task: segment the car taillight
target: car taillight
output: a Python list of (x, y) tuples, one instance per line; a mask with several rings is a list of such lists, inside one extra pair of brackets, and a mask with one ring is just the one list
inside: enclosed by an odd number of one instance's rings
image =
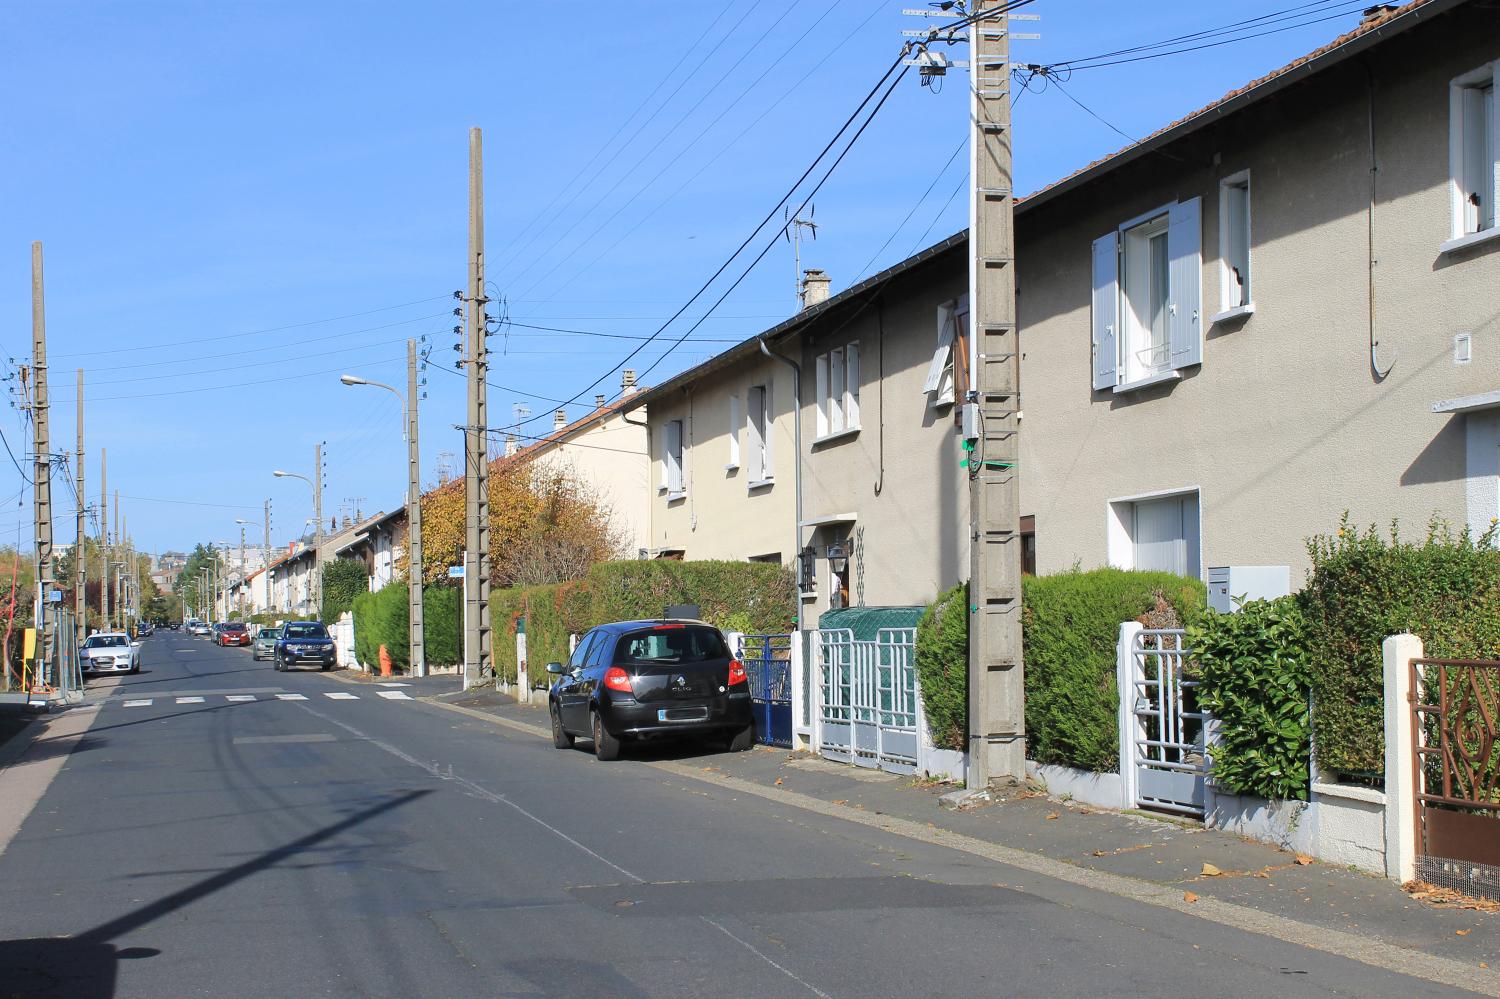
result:
[(630, 676), (622, 667), (612, 666), (606, 672), (603, 679), (605, 687), (611, 690), (627, 693), (633, 693)]
[(734, 686), (748, 682), (746, 672), (742, 663), (736, 660), (731, 660), (729, 665), (728, 678), (728, 686)]

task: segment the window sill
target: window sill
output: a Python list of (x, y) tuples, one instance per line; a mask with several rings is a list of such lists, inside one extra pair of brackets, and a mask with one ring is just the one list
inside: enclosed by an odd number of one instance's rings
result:
[(666, 494), (667, 503), (675, 502), (684, 499), (687, 495), (685, 490), (680, 490), (678, 491), (668, 491)]
[(1168, 369), (1128, 382), (1119, 384), (1114, 387), (1113, 392), (1117, 394), (1123, 394), (1152, 386), (1177, 380), (1181, 377), (1179, 372), (1174, 369)]
[(765, 479), (753, 480), (747, 483), (747, 491), (752, 491), (773, 486), (775, 482), (774, 478), (763, 478)]
[(1439, 248), (1439, 253), (1444, 254), (1461, 250), (1493, 240), (1500, 239), (1500, 225), (1451, 239), (1441, 244)]
[(729, 462), (724, 465), (724, 470), (727, 472), (732, 472), (737, 471), (740, 467), (739, 462)]
[(856, 426), (815, 438), (811, 443), (811, 448), (855, 438), (860, 432), (860, 427)]
[(799, 594), (801, 601), (809, 601), (816, 600), (817, 596), (816, 591), (804, 591)]
[(1256, 309), (1253, 302), (1224, 310), (1209, 317), (1208, 321), (1209, 325), (1227, 322), (1252, 315)]

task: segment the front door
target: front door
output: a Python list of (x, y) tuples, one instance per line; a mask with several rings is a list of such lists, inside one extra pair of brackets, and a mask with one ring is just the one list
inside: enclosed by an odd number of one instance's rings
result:
[(558, 704), (564, 728), (570, 732), (585, 733), (589, 732), (588, 703), (588, 691), (585, 685), (585, 664), (592, 647), (601, 638), (598, 631), (587, 633), (578, 643), (568, 664), (570, 672), (561, 678), (558, 689)]

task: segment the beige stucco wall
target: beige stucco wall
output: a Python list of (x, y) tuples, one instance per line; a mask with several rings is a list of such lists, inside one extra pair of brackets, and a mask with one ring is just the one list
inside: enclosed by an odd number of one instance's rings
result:
[[(1173, 160), (1158, 155), (1018, 218), (1019, 302), (1023, 372), (1022, 511), (1036, 514), (1039, 572), (1106, 563), (1106, 503), (1113, 498), (1190, 487), (1201, 489), (1202, 564), (1290, 564), (1295, 587), (1306, 569), (1305, 537), (1335, 529), (1345, 509), (1357, 524), (1400, 522), (1409, 534), (1419, 533), (1435, 512), (1460, 525), (1465, 521), (1465, 419), (1431, 413), (1434, 401), (1500, 388), (1500, 243), (1444, 256), (1438, 246), (1449, 237), (1448, 86), (1450, 78), (1500, 56), (1497, 37), (1467, 18), (1390, 43), (1371, 64), (1376, 67), (1377, 205), (1374, 216), (1377, 333), (1381, 363), (1395, 366), (1382, 382), (1370, 373), (1366, 249), (1370, 167), (1365, 75), (1357, 66), (1338, 70), (1172, 149)], [(1221, 178), (1247, 168), (1251, 171), (1254, 314), (1242, 322), (1207, 328), (1203, 364), (1178, 382), (1123, 395), (1092, 391), (1090, 383), (1090, 242), (1131, 217), (1178, 198), (1203, 197), (1204, 315), (1218, 312), (1218, 185)], [(1453, 336), (1463, 331), (1474, 335), (1472, 364), (1453, 364)]]
[[(688, 560), (741, 560), (779, 552), (783, 565), (791, 565), (795, 512), (792, 412), (792, 376), (790, 367), (760, 356), (753, 357), (696, 381), (689, 390), (672, 391), (650, 404), (649, 543), (642, 546), (651, 549), (681, 549)], [(743, 448), (745, 403), (749, 387), (762, 384), (771, 385), (772, 426), (771, 430), (774, 483), (753, 489), (748, 486), (748, 467), (743, 454), (739, 469), (725, 469), (729, 459), (730, 395), (738, 395), (740, 406), (739, 432)], [(659, 487), (662, 429), (670, 420), (683, 420), (683, 472), (686, 495), (673, 500)]]
[(590, 487), (609, 509), (613, 525), (622, 532), (625, 545), (622, 557), (634, 557), (639, 549), (648, 545), (649, 531), (648, 488), (651, 484), (647, 429), (640, 424), (647, 416), (639, 410), (627, 418), (615, 411), (563, 443), (552, 446), (538, 461), (567, 469)]

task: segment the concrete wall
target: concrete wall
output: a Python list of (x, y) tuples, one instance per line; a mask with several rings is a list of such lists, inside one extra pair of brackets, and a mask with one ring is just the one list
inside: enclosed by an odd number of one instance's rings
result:
[(568, 468), (593, 489), (609, 509), (613, 525), (622, 532), (626, 557), (634, 557), (639, 548), (646, 547), (649, 536), (649, 488), (653, 486), (647, 430), (634, 421), (643, 421), (647, 414), (638, 410), (627, 419), (618, 412), (610, 414), (566, 442), (552, 446), (539, 462)]
[[(1335, 529), (1345, 509), (1358, 524), (1400, 522), (1417, 535), (1436, 512), (1458, 525), (1466, 521), (1465, 417), (1433, 415), (1432, 402), (1500, 388), (1500, 242), (1449, 255), (1438, 251), (1450, 234), (1448, 107), (1450, 79), (1500, 55), (1489, 14), (1471, 9), (1394, 40), (1372, 60), (1377, 199), (1373, 217), (1376, 288), (1373, 306), (1368, 292), (1369, 101), (1364, 70), (1356, 65), (1334, 70), (1178, 145), (1018, 217), (1019, 305), (1023, 367), (1022, 513), (1035, 513), (1039, 572), (1107, 563), (1106, 510), (1110, 498), (1197, 487), (1201, 498), (1202, 564), (1291, 564), (1296, 587), (1307, 564), (1303, 539)], [(1206, 329), (1202, 364), (1179, 381), (1122, 395), (1090, 389), (1091, 242), (1136, 215), (1177, 199), (1203, 198), (1203, 316), (1221, 309), (1218, 274), (1219, 181), (1247, 168), (1251, 175), (1253, 316)], [(1384, 381), (1371, 375), (1369, 343), (1372, 309), (1382, 365), (1395, 364)], [(1453, 363), (1453, 336), (1474, 334), (1474, 362)]]

